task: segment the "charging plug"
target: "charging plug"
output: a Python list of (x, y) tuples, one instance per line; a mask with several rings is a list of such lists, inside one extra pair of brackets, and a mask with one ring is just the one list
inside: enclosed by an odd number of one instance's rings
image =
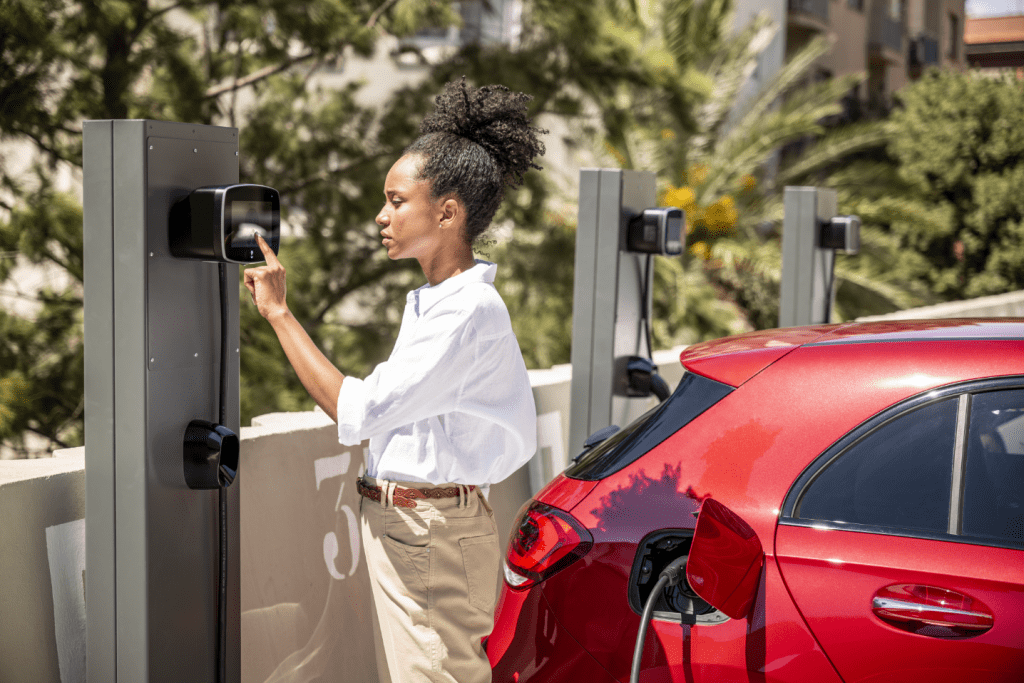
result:
[(633, 356), (628, 359), (626, 366), (626, 371), (628, 375), (627, 384), (627, 396), (640, 398), (649, 396), (653, 393), (660, 401), (664, 401), (671, 393), (665, 380), (658, 373), (658, 368), (648, 359), (637, 356)]
[(662, 570), (659, 575), (659, 579), (663, 578), (667, 579), (667, 586), (674, 586), (685, 580), (685, 570), (688, 556), (684, 555), (674, 560)]

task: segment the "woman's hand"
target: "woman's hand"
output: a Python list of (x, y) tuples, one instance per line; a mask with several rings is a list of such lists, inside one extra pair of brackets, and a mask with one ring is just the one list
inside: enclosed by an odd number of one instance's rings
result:
[(274, 253), (261, 236), (257, 235), (257, 243), (265, 258), (266, 265), (252, 268), (244, 269), (244, 284), (250, 292), (253, 302), (262, 316), (269, 321), (288, 312), (286, 301), (286, 272)]
[(315, 401), (332, 419), (337, 420), (337, 402), (344, 376), (320, 351), (300, 324), (289, 311), (285, 301), (285, 270), (272, 250), (261, 237), (257, 236), (258, 244), (267, 262), (264, 266), (249, 268), (244, 271), (244, 282), (260, 314), (271, 323), (286, 355), (303, 385)]

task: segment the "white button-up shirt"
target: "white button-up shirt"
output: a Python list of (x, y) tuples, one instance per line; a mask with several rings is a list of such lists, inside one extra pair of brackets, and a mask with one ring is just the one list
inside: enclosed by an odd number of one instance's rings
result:
[(375, 478), (402, 481), (488, 485), (503, 480), (528, 461), (536, 449), (536, 408), (525, 365), (505, 305), (493, 285), (496, 265), (479, 260), (475, 267), (432, 286), (425, 285), (409, 293), (398, 338), (390, 357), (363, 380), (346, 376), (339, 394), (337, 416), (339, 439), (343, 445), (355, 445), (369, 437), (367, 474)]

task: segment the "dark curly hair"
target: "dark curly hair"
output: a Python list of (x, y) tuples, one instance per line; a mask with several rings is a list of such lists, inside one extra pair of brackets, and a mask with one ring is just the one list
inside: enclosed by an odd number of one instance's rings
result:
[(546, 150), (537, 136), (548, 131), (532, 127), (526, 113), (526, 105), (533, 96), (511, 91), (502, 85), (490, 85), (476, 88), (466, 85), (464, 76), (461, 81), (449, 82), (435, 99), (435, 111), (424, 119), (420, 128), (420, 136), (404, 152), (422, 157), (417, 179), (431, 181), (433, 199), (454, 195), (465, 205), (467, 213), (465, 228), (467, 242), (471, 243), (487, 229), (504, 196), (506, 186), (518, 187), (529, 168), (542, 169), (532, 161)]

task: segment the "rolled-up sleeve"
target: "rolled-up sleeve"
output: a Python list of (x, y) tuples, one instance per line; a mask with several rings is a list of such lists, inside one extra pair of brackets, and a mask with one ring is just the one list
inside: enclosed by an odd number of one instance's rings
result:
[(388, 360), (378, 365), (370, 375), (362, 380), (351, 377), (345, 377), (338, 397), (337, 420), (339, 441), (345, 445), (355, 445), (364, 440), (425, 418), (450, 412), (457, 408), (462, 389), (472, 368), (476, 347), (476, 335), (471, 316), (465, 311), (432, 309), (429, 315), (417, 321), (408, 338), (401, 339)]
[(347, 446), (358, 445), (362, 440), (360, 436), (363, 430), (365, 397), (363, 380), (346, 375), (343, 381), (337, 403), (337, 423), (340, 443)]

